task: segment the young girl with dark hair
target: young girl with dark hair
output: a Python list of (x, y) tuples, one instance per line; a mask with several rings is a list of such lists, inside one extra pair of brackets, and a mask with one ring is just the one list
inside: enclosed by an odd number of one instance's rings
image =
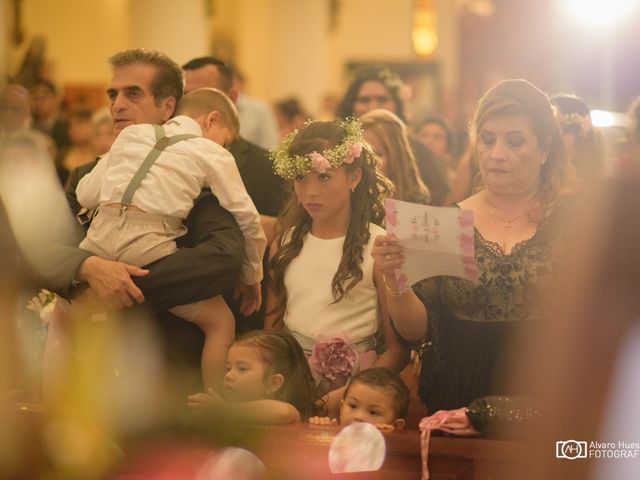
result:
[(189, 396), (188, 402), (190, 407), (195, 410), (213, 409), (219, 414), (221, 409), (227, 417), (258, 424), (285, 424), (298, 422), (317, 414), (320, 410), (317, 404), (316, 386), (300, 344), (291, 335), (277, 332), (254, 331), (246, 334), (236, 340), (228, 351), (222, 397), (210, 389), (209, 394), (201, 393)]
[[(374, 237), (385, 232), (380, 226), (384, 215), (383, 199), (391, 191), (392, 185), (378, 170), (379, 158), (362, 139), (362, 125), (356, 120), (324, 122), (312, 122), (285, 138), (278, 150), (271, 153), (276, 172), (291, 181), (294, 192), (279, 219), (279, 229), (271, 255), (270, 287), (267, 298), (266, 329), (286, 329), (296, 338), (308, 355), (313, 374), (320, 387), (337, 392), (329, 396), (329, 408), (335, 407), (341, 396), (342, 388), (352, 372), (374, 366), (383, 366), (399, 371), (408, 361), (408, 353), (401, 345), (390, 323), (382, 279), (374, 270), (371, 250)], [(384, 352), (378, 357), (376, 350), (381, 351), (378, 332), (384, 335)]]

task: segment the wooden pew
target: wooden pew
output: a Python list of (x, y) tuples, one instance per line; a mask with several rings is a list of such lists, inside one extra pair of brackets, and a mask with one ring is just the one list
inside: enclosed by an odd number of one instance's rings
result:
[[(206, 437), (196, 428), (162, 429), (121, 445), (129, 460), (134, 461), (140, 452), (168, 452), (155, 460), (171, 463), (171, 456), (179, 457), (187, 452), (197, 471), (197, 463), (206, 458), (213, 449), (229, 447), (245, 448), (259, 457), (267, 468), (267, 479), (314, 480), (340, 478), (394, 480), (419, 480), (421, 475), (421, 457), (420, 432), (410, 429), (383, 434), (386, 446), (385, 460), (379, 471), (337, 475), (330, 472), (328, 460), (329, 448), (341, 428), (336, 426), (324, 427), (303, 424), (292, 426), (234, 426), (232, 436), (228, 425), (221, 430), (219, 424), (208, 424), (205, 429), (209, 433)], [(429, 467), (432, 480), (504, 480), (521, 479), (527, 470), (529, 447), (528, 443), (499, 440), (460, 438), (433, 436), (430, 444)], [(37, 473), (52, 467), (41, 448), (42, 444), (42, 429), (49, 420), (46, 412), (40, 405), (14, 404), (13, 408), (22, 431), (28, 435), (24, 438), (26, 450), (21, 452), (26, 462), (20, 468), (21, 474), (12, 478), (20, 479), (35, 478)]]
[[(338, 427), (324, 427), (302, 425), (293, 427), (253, 427), (246, 430), (247, 438), (262, 438), (260, 443), (246, 446), (260, 457), (269, 472), (277, 472), (284, 478), (305, 478), (311, 480), (323, 478), (365, 478), (391, 480), (402, 479), (420, 479), (421, 471), (420, 436), (418, 430), (406, 430), (384, 434), (386, 445), (386, 457), (380, 471), (346, 475), (331, 475), (328, 464), (328, 454), (331, 443), (340, 430)], [(528, 448), (527, 443), (498, 440), (459, 438), (434, 436), (431, 441), (429, 465), (432, 480), (489, 480), (518, 478), (517, 474), (526, 463)]]

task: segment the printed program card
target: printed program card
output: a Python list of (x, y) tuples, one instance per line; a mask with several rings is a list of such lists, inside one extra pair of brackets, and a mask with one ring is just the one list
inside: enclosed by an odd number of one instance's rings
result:
[(385, 206), (386, 212), (386, 229), (389, 234), (394, 234), (405, 249), (405, 260), (402, 268), (395, 272), (400, 292), (423, 279), (435, 276), (455, 276), (477, 282), (479, 273), (475, 259), (473, 211), (450, 207), (436, 207), (410, 203), (387, 198)]

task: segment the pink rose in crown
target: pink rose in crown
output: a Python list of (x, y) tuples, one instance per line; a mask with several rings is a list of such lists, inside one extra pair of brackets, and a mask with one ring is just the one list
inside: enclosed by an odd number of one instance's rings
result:
[(351, 345), (342, 337), (337, 336), (326, 339), (319, 339), (313, 347), (309, 361), (310, 366), (315, 378), (319, 383), (325, 380), (328, 384), (329, 390), (333, 390), (346, 384), (347, 380), (353, 372), (357, 363), (358, 355)]
[(312, 162), (312, 168), (321, 174), (325, 172), (332, 167), (329, 162), (323, 155), (315, 151), (308, 155)]
[(347, 153), (344, 160), (344, 163), (349, 164), (353, 163), (354, 159), (360, 157), (363, 147), (362, 142), (354, 142), (348, 146)]

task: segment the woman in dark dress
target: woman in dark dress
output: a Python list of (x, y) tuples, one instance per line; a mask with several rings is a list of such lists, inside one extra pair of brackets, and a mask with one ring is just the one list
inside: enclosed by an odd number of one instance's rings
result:
[(408, 341), (419, 342), (424, 339), (419, 393), (429, 413), (460, 408), (481, 397), (513, 394), (499, 380), (509, 368), (514, 353), (511, 340), (515, 328), (542, 317), (544, 305), (539, 301), (553, 276), (559, 273), (567, 247), (565, 243), (573, 194), (578, 187), (574, 171), (568, 159), (557, 120), (547, 96), (526, 80), (506, 80), (493, 87), (480, 100), (471, 131), (472, 143), (479, 166), (484, 188), (458, 205), (473, 211), (475, 228), (475, 253), (481, 279), (477, 285), (459, 278), (442, 276), (425, 280), (400, 294), (392, 271), (402, 265), (402, 248), (393, 237), (378, 236), (372, 253), (385, 278), (391, 315), (398, 332)]

